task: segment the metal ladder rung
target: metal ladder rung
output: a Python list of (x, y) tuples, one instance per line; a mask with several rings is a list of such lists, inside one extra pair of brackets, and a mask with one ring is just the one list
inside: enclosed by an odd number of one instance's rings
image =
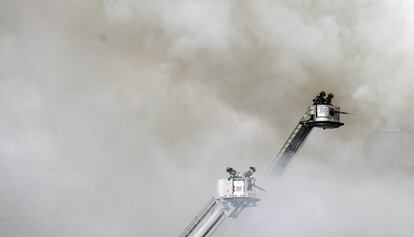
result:
[(299, 131), (303, 125), (300, 123), (298, 123), (298, 124), (295, 128), (293, 132), (292, 132), (282, 148), (282, 149), (279, 153), (279, 155), (285, 152), (286, 150), (292, 142)]
[[(304, 121), (305, 121), (303, 117), (302, 117), (284, 144), (282, 148), (279, 152), (277, 156), (272, 163), (270, 169), (272, 170), (276, 167), (278, 160), (284, 156), (289, 149), (290, 146), (296, 147), (295, 142), (298, 135), (301, 130), (305, 126)], [(288, 156), (292, 156), (291, 155), (289, 150), (288, 154), (289, 152)], [(284, 161), (281, 162), (288, 162), (288, 160)], [(294, 151), (297, 152), (297, 149)], [(285, 166), (281, 167), (284, 168), (284, 167)], [(297, 138), (300, 139), (302, 138)], [(294, 149), (296, 148), (291, 148)]]

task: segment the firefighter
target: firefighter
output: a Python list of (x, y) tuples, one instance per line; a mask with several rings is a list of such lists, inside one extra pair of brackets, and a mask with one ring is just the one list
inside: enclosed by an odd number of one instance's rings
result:
[(331, 105), (332, 101), (333, 97), (334, 99), (334, 94), (333, 93), (329, 93), (326, 99), (326, 103), (329, 105)]
[(314, 105), (319, 104), (324, 104), (326, 101), (325, 97), (326, 93), (325, 91), (322, 91), (318, 94), (320, 95), (317, 95), (313, 101)]
[(227, 166), (226, 171), (230, 176), (230, 177), (234, 177), (237, 176), (237, 171), (234, 169), (230, 167), (228, 167)]

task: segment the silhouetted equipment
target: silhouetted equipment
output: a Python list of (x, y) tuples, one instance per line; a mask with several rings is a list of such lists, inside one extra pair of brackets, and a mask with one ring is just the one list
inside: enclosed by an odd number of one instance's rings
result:
[(358, 114), (347, 112), (341, 112), (343, 111), (339, 112), (340, 114), (353, 115), (360, 115)]
[(326, 129), (333, 129), (345, 125), (340, 120), (340, 114), (345, 112), (340, 112), (340, 107), (332, 105), (333, 94), (331, 92), (326, 99), (325, 97), (326, 93), (322, 90), (317, 97), (313, 101), (314, 103), (308, 109), (305, 114), (298, 123), (295, 128), (274, 160), (271, 165), (270, 170), (270, 175), (280, 175), (293, 157), (299, 150), (314, 127)]
[(257, 188), (264, 191), (264, 190), (256, 185), (253, 173), (257, 170), (253, 167), (250, 167), (248, 171), (244, 172), (242, 175), (234, 169), (230, 167), (227, 167), (225, 172), (229, 173), (230, 177), (226, 179), (222, 179), (218, 180), (217, 193), (205, 206), (185, 229), (181, 234), (180, 237), (203, 237), (210, 236), (218, 227), (222, 223), (226, 217), (237, 218), (238, 216), (244, 208), (256, 206), (256, 202), (261, 201), (256, 196), (255, 190), (252, 188)]

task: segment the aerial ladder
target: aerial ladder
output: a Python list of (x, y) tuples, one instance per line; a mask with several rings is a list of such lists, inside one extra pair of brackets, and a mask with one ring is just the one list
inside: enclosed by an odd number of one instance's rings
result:
[(228, 167), (226, 170), (229, 175), (228, 179), (219, 179), (217, 185), (217, 192), (215, 196), (211, 198), (205, 206), (191, 222), (180, 235), (180, 237), (204, 237), (211, 236), (220, 224), (228, 217), (233, 218), (237, 218), (238, 216), (244, 208), (256, 206), (256, 202), (261, 201), (256, 196), (255, 189), (262, 189), (255, 184), (255, 179), (253, 176), (256, 170), (254, 167), (250, 167), (249, 170), (241, 174), (232, 168)]
[[(229, 166), (226, 170), (230, 178), (218, 180), (217, 188), (217, 192), (180, 235), (180, 237), (206, 237), (211, 236), (221, 223), (228, 217), (236, 219), (245, 207), (254, 207), (259, 200), (256, 196), (255, 189), (264, 190), (256, 185), (253, 175), (256, 170), (253, 166), (247, 171), (241, 174)], [(331, 93), (325, 98), (325, 92), (323, 91), (313, 100), (313, 104), (308, 109), (305, 114), (300, 120), (269, 168), (271, 175), (281, 175), (283, 171), (290, 161), (299, 150), (314, 127), (326, 129), (333, 129), (344, 125), (340, 120), (340, 114), (347, 114), (340, 111), (340, 107), (332, 105), (333, 94)]]
[(291, 134), (284, 144), (282, 148), (271, 164), (269, 171), (270, 176), (280, 176), (290, 161), (300, 149), (303, 145), (313, 128), (333, 129), (344, 125), (344, 123), (340, 122), (340, 114), (348, 114), (345, 112), (341, 112), (339, 107), (333, 105), (332, 102), (334, 96), (331, 92), (325, 98), (326, 93), (322, 90), (317, 97), (313, 101), (313, 105), (311, 105), (300, 120)]

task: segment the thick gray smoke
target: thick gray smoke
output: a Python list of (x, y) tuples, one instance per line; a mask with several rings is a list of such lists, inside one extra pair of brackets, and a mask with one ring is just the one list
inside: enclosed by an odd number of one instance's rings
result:
[(253, 164), (261, 176), (317, 92), (322, 89), (336, 94), (335, 103), (345, 110), (359, 115), (344, 117), (345, 127), (331, 131), (315, 130), (281, 180), (266, 185), (259, 207), (246, 210), (239, 219), (227, 221), (217, 232), (218, 236), (413, 236), (414, 194), (413, 126), (414, 56), (414, 5), (409, 1), (322, 1), (306, 0), (280, 1), (110, 0), (72, 1), (40, 0), (34, 1), (0, 0), (0, 191), (0, 236), (177, 236), (214, 192), (216, 179), (223, 177), (226, 165), (242, 170)]

